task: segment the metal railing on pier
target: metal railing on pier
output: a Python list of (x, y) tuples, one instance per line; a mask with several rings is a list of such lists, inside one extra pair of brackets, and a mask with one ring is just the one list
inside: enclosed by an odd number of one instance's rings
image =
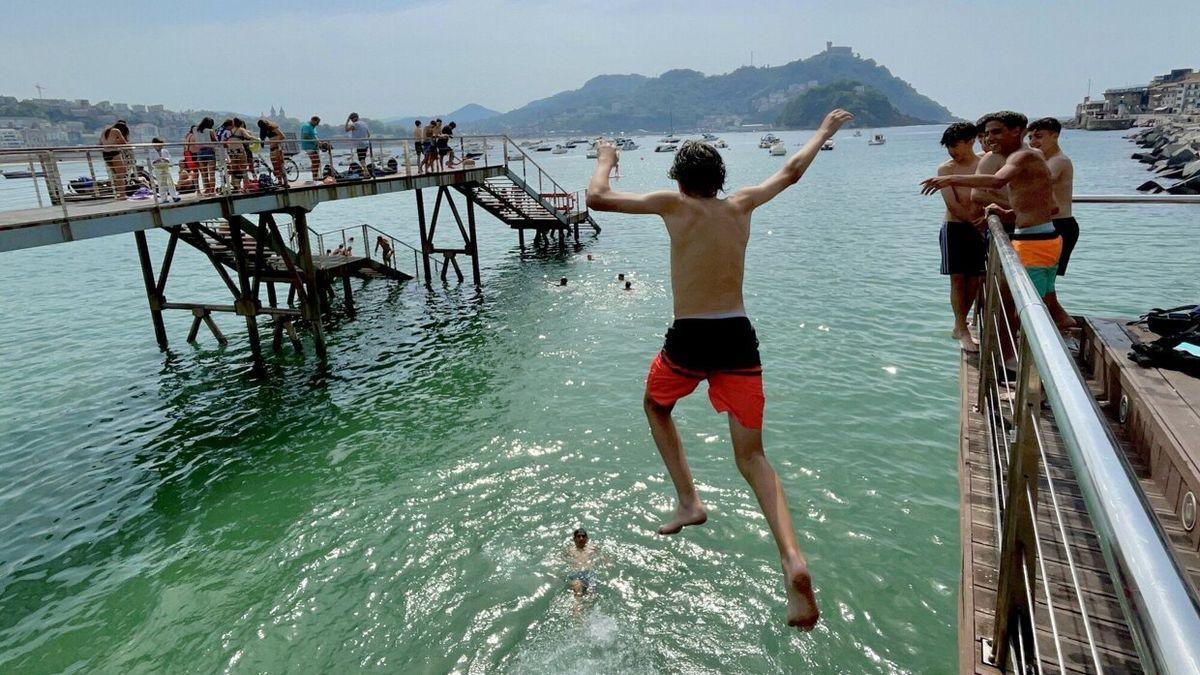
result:
[[(412, 275), (414, 279), (420, 279), (419, 249), (412, 246), (373, 226), (365, 224), (329, 231), (315, 233), (318, 252), (329, 254), (338, 254), (353, 256), (358, 245), (363, 246), (362, 255), (369, 260), (375, 260), (394, 269), (400, 269), (396, 262), (396, 254), (400, 248), (406, 248), (411, 252), (413, 260), (413, 270)], [(380, 237), (388, 243), (389, 248), (382, 247), (379, 242)], [(354, 242), (358, 234), (362, 235), (361, 244)], [(335, 241), (338, 245), (332, 246)]]
[[(457, 136), (441, 139), (402, 137), (373, 137), (368, 140), (341, 138), (306, 141), (293, 139), (261, 140), (255, 135), (216, 141), (33, 148), (0, 150), (0, 213), (52, 208), (61, 210), (63, 218), (69, 218), (71, 204), (112, 202), (119, 199), (167, 205), (175, 202), (169, 183), (184, 200), (309, 186), (316, 183), (339, 183), (459, 171), (472, 168), (502, 166), (536, 192), (545, 209), (568, 215), (586, 211), (585, 189), (568, 190), (552, 178), (526, 151), (504, 135)], [(316, 143), (316, 150), (309, 152), (304, 144)], [(157, 151), (165, 150), (170, 159), (162, 159)]]
[[(1070, 603), (1079, 612), (1090, 663), (1071, 663), (1073, 669), (1104, 671), (1098, 646), (1063, 514), (1066, 498), (1047, 461), (1047, 448), (1053, 434), (1061, 441), (1093, 527), (1144, 670), (1178, 675), (1200, 673), (1200, 604), (1173, 556), (1166, 537), (1123, 458), (1119, 445), (998, 218), (987, 219), (991, 242), (984, 288), (978, 410), (985, 417), (995, 512), (996, 547), (1000, 552), (994, 633), (991, 637), (991, 658), (1002, 667), (1010, 663), (1017, 673), (1042, 672), (1042, 661), (1054, 662), (1064, 673), (1063, 640), (1056, 617), (1064, 599), (1052, 595), (1044, 563), (1050, 546), (1069, 571)], [(1110, 203), (1200, 203), (1200, 197), (1160, 196), (1153, 197), (1079, 196), (1075, 202)], [(1055, 653), (1046, 655), (1039, 644), (1038, 630), (1049, 631)], [(1039, 504), (1054, 517), (1039, 523), (1037, 516)], [(1052, 421), (1044, 419), (1043, 402), (1048, 404)], [(1038, 611), (1038, 601), (1049, 607), (1043, 615)], [(1048, 616), (1048, 626), (1037, 623)]]

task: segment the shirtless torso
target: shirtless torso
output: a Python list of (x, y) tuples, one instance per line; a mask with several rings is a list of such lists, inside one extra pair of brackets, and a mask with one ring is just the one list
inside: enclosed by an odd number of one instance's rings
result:
[(1059, 216), (1060, 210), (1056, 201), (1052, 185), (1050, 168), (1038, 152), (1023, 145), (1019, 150), (1007, 155), (1002, 170), (1008, 178), (1008, 189), (1011, 209), (1015, 212), (1015, 224), (1018, 229), (1046, 223)]
[(1055, 218), (1065, 218), (1072, 217), (1073, 181), (1073, 165), (1069, 157), (1060, 151), (1050, 155), (1043, 154), (1050, 173), (1054, 198), (1059, 210)]
[[(943, 221), (972, 222), (982, 216), (982, 206), (975, 203), (972, 198), (972, 189), (953, 186), (943, 189), (943, 195), (946, 207)], [(982, 158), (972, 153), (970, 157), (958, 160), (952, 158), (948, 159), (938, 167), (937, 176), (951, 175), (975, 174)]]
[[(970, 190), (972, 201), (981, 209), (990, 204), (995, 203), (1007, 208), (1009, 207), (1009, 197), (1007, 188), (997, 190), (985, 188), (975, 188)], [(981, 156), (974, 173), (982, 175), (994, 175), (1005, 165), (1005, 157), (999, 153), (988, 151)]]

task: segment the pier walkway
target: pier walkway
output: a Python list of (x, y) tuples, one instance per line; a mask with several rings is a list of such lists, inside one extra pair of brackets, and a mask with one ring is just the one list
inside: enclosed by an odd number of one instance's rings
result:
[[(587, 209), (584, 189), (568, 191), (551, 178), (526, 152), (505, 136), (457, 137), (445, 164), (421, 167), (411, 138), (372, 138), (366, 162), (360, 165), (353, 139), (325, 140), (319, 156), (322, 167), (337, 175), (328, 182), (299, 179), (309, 168), (309, 157), (283, 143), (285, 157), (278, 172), (289, 183), (272, 189), (259, 189), (229, 160), (206, 164), (205, 195), (194, 191), (177, 201), (152, 196), (141, 200), (117, 200), (116, 194), (154, 185), (150, 145), (128, 145), (105, 165), (102, 147), (52, 148), (0, 152), (0, 164), (25, 162), (31, 178), (0, 185), (0, 252), (133, 233), (156, 337), (162, 350), (169, 346), (162, 315), (163, 310), (189, 310), (194, 317), (187, 340), (194, 341), (203, 325), (223, 344), (226, 340), (211, 317), (213, 312), (232, 312), (246, 319), (255, 371), (264, 371), (257, 316), (271, 319), (274, 349), (279, 350), (285, 335), (297, 350), (303, 350), (296, 326), (308, 327), (318, 355), (324, 357), (325, 345), (321, 324), (340, 281), (346, 311), (353, 312), (352, 277), (405, 281), (422, 278), (428, 286), (436, 275), (466, 280), (460, 258), (469, 258), (472, 283), (480, 285), (475, 207), (480, 207), (516, 233), (523, 249), (526, 233), (533, 232), (535, 244), (565, 243), (569, 235), (578, 243), (581, 225), (600, 231)], [(306, 215), (324, 202), (371, 197), (407, 191), (415, 193), (418, 246), (410, 246), (391, 234), (367, 225), (354, 225), (332, 233), (311, 233)], [(175, 251), (181, 243), (204, 254), (233, 297), (233, 304), (169, 301), (166, 292)], [(165, 252), (156, 272), (144, 232), (157, 228), (170, 234)], [(166, 145), (174, 158), (184, 156), (183, 144)], [(286, 287), (286, 300), (277, 295), (276, 284)], [(378, 252), (373, 245), (382, 239), (388, 247)], [(117, 179), (127, 182), (122, 190), (113, 189)], [(258, 169), (270, 172), (269, 163), (258, 163)], [(412, 269), (406, 269), (409, 250), (412, 254)]]
[[(997, 221), (993, 220), (980, 354), (962, 354), (959, 465), (962, 564), (959, 611), (959, 673), (1200, 672), (1200, 529), (1196, 525), (1196, 495), (1200, 493), (1200, 380), (1175, 371), (1140, 367), (1126, 358), (1132, 341), (1156, 337), (1117, 320), (1079, 317), (1079, 352), (1069, 352)], [(999, 302), (1007, 292), (1018, 309), (1019, 325), (1010, 327)], [(1004, 341), (1019, 358), (1017, 372), (1006, 375), (1001, 354)]]

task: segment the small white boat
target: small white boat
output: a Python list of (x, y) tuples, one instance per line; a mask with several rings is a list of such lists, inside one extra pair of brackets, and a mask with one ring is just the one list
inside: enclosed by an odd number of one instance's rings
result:
[(862, 135), (861, 131), (859, 130), (855, 130), (853, 134), (854, 137), (861, 137)]
[(541, 142), (536, 146), (535, 150), (538, 152), (549, 152), (554, 149), (554, 145), (548, 142)]
[(881, 134), (876, 134), (868, 141), (868, 145), (882, 145), (886, 143), (885, 137)]
[(627, 138), (619, 138), (616, 143), (616, 147), (621, 150), (628, 151), (636, 150), (639, 146), (631, 139)]
[(589, 159), (594, 159), (598, 158), (598, 149), (594, 146), (587, 151), (586, 156)]
[(717, 136), (713, 134), (709, 133), (702, 133), (702, 139), (709, 142), (714, 142), (719, 140)]
[(724, 140), (720, 138), (716, 138), (712, 143), (713, 147), (720, 149), (728, 148), (727, 144)]
[(760, 138), (759, 148), (764, 149), (771, 149), (779, 140), (773, 133), (769, 133)]
[(552, 150), (552, 154), (565, 154), (568, 152), (568, 148), (562, 145), (555, 145)]
[(831, 151), (835, 149), (835, 144), (833, 140), (826, 140), (821, 146), (820, 150), (825, 151)]
[(676, 152), (678, 145), (677, 143), (659, 143), (655, 148), (655, 152)]
[(659, 143), (678, 143), (679, 139), (672, 133), (658, 140)]
[(787, 154), (786, 145), (781, 141), (777, 140), (769, 149), (769, 154), (773, 156), (781, 156)]

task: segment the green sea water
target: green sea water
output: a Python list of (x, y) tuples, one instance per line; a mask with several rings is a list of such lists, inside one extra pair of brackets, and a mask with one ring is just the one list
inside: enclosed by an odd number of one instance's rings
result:
[[(788, 630), (775, 548), (750, 491), (734, 468), (726, 423), (699, 394), (679, 404), (676, 416), (710, 522), (671, 539), (653, 533), (674, 497), (640, 411), (644, 376), (671, 316), (666, 234), (653, 218), (597, 214), (604, 233), (566, 250), (521, 253), (513, 232), (485, 215), (479, 219), (484, 287), (355, 282), (358, 313), (328, 321), (328, 365), (289, 352), (271, 357), (266, 381), (250, 377), (244, 325), (231, 315), (217, 318), (232, 342), (223, 349), (205, 332), (196, 347), (184, 342), (190, 315), (168, 313), (169, 354), (155, 343), (130, 235), (0, 254), (0, 672), (330, 672), (481, 673), (954, 672), (958, 558), (956, 455), (958, 378), (946, 279), (937, 275), (940, 199), (919, 197), (917, 183), (944, 158), (937, 127), (886, 130), (886, 147), (842, 133), (835, 151), (821, 153), (803, 181), (754, 215), (745, 297), (762, 344), (767, 398), (765, 446), (786, 487), (824, 617), (811, 635)], [(1123, 316), (1200, 299), (1196, 207), (1076, 206), (1083, 235), (1059, 295), (1073, 313)], [(1118, 133), (1066, 133), (1062, 144), (1076, 162), (1077, 193), (1128, 193), (1147, 176)], [(309, 221), (319, 230), (369, 222), (411, 243), (417, 241), (413, 196), (401, 194), (320, 205)], [(595, 595), (578, 609), (564, 583), (563, 550), (582, 525), (605, 554)], [(199, 253), (180, 252), (166, 293), (170, 300), (229, 302), (223, 287)], [(650, 137), (623, 158), (618, 190), (664, 189), (670, 155), (653, 153)], [(757, 135), (732, 134), (726, 154), (732, 187), (761, 179), (783, 161), (757, 148)], [(536, 157), (564, 185), (582, 188), (593, 164), (580, 151)], [(781, 133), (792, 149), (808, 132)], [(150, 233), (156, 257), (166, 237)]]

